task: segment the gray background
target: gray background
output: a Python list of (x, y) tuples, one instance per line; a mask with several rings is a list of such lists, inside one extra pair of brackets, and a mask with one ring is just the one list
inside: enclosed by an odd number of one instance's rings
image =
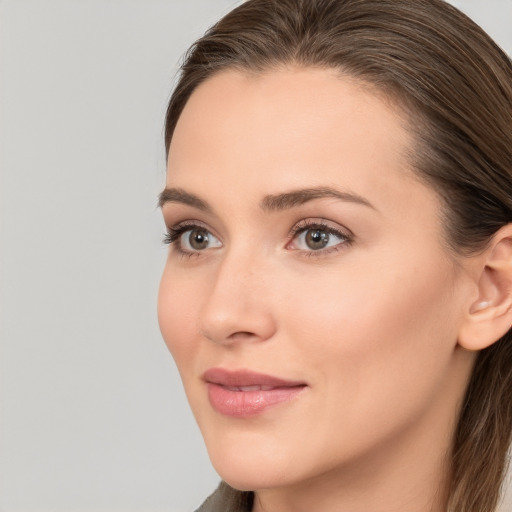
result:
[[(215, 487), (218, 478), (210, 467), (197, 429), (189, 412), (174, 364), (159, 334), (155, 311), (157, 287), (166, 251), (160, 242), (164, 228), (154, 204), (164, 181), (165, 160), (162, 147), (163, 116), (179, 58), (193, 40), (236, 2), (229, 0), (0, 0), (0, 414), (0, 512), (124, 512), (191, 511)], [(455, 3), (481, 23), (510, 54), (512, 50), (512, 0), (460, 0)]]

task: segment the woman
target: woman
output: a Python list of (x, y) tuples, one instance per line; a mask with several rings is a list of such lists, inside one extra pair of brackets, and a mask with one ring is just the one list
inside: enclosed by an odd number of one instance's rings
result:
[(224, 482), (200, 511), (495, 512), (505, 471), (512, 421), (512, 63), (479, 27), (442, 0), (249, 0), (228, 14), (190, 49), (169, 105), (166, 122), (167, 182), (160, 200), (171, 246), (159, 293), (159, 320), (163, 336), (175, 359), (214, 467)]

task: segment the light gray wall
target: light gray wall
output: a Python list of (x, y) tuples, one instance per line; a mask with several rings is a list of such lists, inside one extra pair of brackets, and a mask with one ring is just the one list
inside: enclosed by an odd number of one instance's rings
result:
[[(160, 243), (164, 228), (154, 204), (164, 179), (165, 162), (162, 147), (162, 119), (179, 57), (194, 39), (236, 2), (229, 0), (0, 0), (0, 416), (0, 512), (181, 512), (193, 510), (217, 482), (185, 400), (176, 370), (157, 329), (155, 307), (157, 286), (166, 251)], [(461, 0), (455, 2), (479, 22), (512, 54), (512, 0)]]

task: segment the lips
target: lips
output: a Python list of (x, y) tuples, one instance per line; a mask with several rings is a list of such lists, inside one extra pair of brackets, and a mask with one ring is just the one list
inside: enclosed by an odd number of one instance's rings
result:
[(270, 408), (291, 401), (306, 388), (305, 382), (283, 380), (279, 378), (246, 370), (232, 371), (220, 368), (213, 368), (206, 371), (203, 375), (203, 379), (207, 383), (209, 400), (214, 410), (223, 415), (239, 418), (251, 417), (261, 414)]

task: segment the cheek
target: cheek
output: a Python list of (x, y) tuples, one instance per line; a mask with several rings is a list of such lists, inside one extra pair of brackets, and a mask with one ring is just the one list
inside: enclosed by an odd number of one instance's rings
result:
[(300, 344), (301, 355), (311, 368), (322, 369), (316, 377), (331, 398), (333, 415), (342, 414), (345, 420), (349, 416), (363, 420), (381, 408), (384, 417), (389, 414), (386, 409), (399, 402), (402, 409), (418, 407), (433, 396), (445, 377), (456, 342), (456, 330), (453, 316), (453, 294), (449, 283), (453, 278), (450, 266), (433, 258), (428, 261), (419, 259), (420, 264), (409, 267), (393, 264), (387, 268), (384, 260), (377, 266), (346, 266), (343, 270), (331, 272), (328, 279), (302, 277), (301, 287), (308, 294), (299, 293), (291, 280), (288, 289), (290, 293), (286, 299), (288, 320), (287, 325), (292, 326), (289, 337)]
[(452, 273), (447, 263), (433, 259), (422, 265), (420, 260), (416, 265), (407, 267), (396, 262), (386, 266), (386, 261), (380, 261), (378, 266), (366, 264), (362, 261), (358, 264), (341, 265), (328, 271), (304, 272), (299, 276), (289, 276), (286, 282), (279, 286), (286, 291), (280, 302), (287, 305), (288, 325), (295, 326), (305, 339), (323, 337), (321, 346), (329, 350), (338, 348), (341, 340), (345, 348), (356, 350), (381, 346), (389, 336), (399, 343), (402, 336), (408, 332), (420, 333), (443, 326), (450, 315), (450, 307), (453, 297)]
[(198, 349), (198, 344), (193, 341), (197, 339), (198, 297), (194, 291), (198, 284), (193, 282), (183, 283), (183, 278), (179, 278), (170, 268), (165, 267), (161, 281), (158, 296), (158, 321), (163, 338), (177, 364), (180, 373), (188, 366), (187, 362), (194, 360), (194, 356)]

